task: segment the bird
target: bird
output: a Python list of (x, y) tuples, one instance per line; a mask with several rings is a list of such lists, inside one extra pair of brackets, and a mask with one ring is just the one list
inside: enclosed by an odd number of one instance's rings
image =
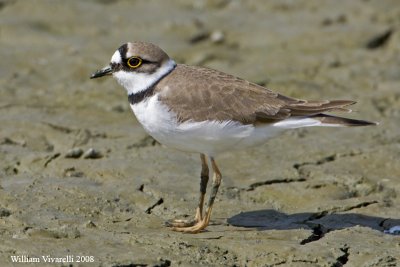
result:
[[(163, 145), (183, 151), (200, 154), (201, 165), (199, 198), (194, 218), (189, 220), (176, 219), (165, 223), (174, 231), (194, 234), (204, 231), (209, 224), (214, 203), (222, 179), (222, 175), (214, 157), (224, 152), (244, 149), (261, 145), (271, 138), (291, 129), (315, 126), (345, 127), (374, 125), (378, 123), (362, 120), (358, 120), (326, 114), (335, 111), (352, 112), (348, 107), (357, 102), (350, 100), (305, 100), (289, 97), (264, 87), (226, 73), (206, 67), (178, 64), (159, 47), (153, 43), (136, 41), (123, 44), (114, 53), (109, 64), (91, 75), (91, 79), (112, 75), (122, 87), (126, 89), (130, 106), (138, 121), (149, 135)], [(206, 209), (204, 204), (207, 187), (210, 175), (209, 164), (211, 164), (212, 175), (212, 187)]]

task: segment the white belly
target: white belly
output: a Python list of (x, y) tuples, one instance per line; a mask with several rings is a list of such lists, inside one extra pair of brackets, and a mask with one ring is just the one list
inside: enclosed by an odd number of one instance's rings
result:
[[(161, 143), (169, 147), (184, 151), (202, 153), (212, 156), (225, 151), (236, 149), (241, 149), (262, 144), (268, 139), (275, 136), (283, 131), (287, 129), (314, 125), (299, 125), (292, 119), (287, 120), (273, 124), (255, 127), (252, 125), (243, 125), (240, 123), (232, 121), (208, 121), (198, 122), (188, 121), (179, 124), (174, 113), (158, 100), (157, 94), (137, 104), (130, 105), (137, 118), (148, 134)], [(302, 119), (310, 123), (315, 125), (316, 120), (308, 119)]]

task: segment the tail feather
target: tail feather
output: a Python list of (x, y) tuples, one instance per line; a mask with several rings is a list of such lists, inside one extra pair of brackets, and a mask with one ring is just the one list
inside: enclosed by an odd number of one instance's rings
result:
[(356, 103), (355, 101), (347, 100), (333, 100), (331, 101), (305, 101), (298, 103), (291, 103), (286, 107), (289, 109), (292, 116), (307, 116), (316, 115), (325, 112), (331, 112), (336, 111), (349, 112), (353, 111), (346, 106), (352, 105)]
[(378, 125), (378, 123), (377, 122), (373, 122), (362, 120), (351, 119), (342, 117), (335, 116), (324, 114), (321, 113), (310, 117), (319, 121), (324, 125), (327, 126), (343, 126), (347, 127), (356, 126), (361, 126)]

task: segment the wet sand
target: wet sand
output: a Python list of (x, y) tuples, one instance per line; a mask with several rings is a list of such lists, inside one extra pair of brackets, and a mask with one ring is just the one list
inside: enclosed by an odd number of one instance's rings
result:
[[(397, 1), (315, 1), (136, 1), (0, 1), (0, 126), (0, 266), (26, 266), (27, 263), (12, 263), (12, 255), (42, 259), (38, 266), (196, 266), (398, 266), (400, 262), (400, 240), (398, 236), (385, 234), (384, 230), (400, 224), (400, 163), (400, 64), (400, 6)], [(216, 201), (211, 224), (204, 233), (193, 235), (172, 232), (163, 226), (164, 220), (193, 215), (197, 203), (200, 168), (200, 156), (180, 152), (160, 146), (147, 136), (131, 112), (124, 90), (112, 79), (89, 80), (90, 73), (108, 63), (112, 54), (122, 43), (134, 40), (150, 41), (159, 45), (177, 62), (207, 66), (233, 74), (293, 97), (308, 99), (352, 99), (358, 102), (349, 117), (380, 121), (380, 126), (361, 128), (311, 128), (288, 132), (258, 148), (221, 155), (217, 158), (223, 175), (223, 182)], [(74, 258), (68, 263), (45, 263), (41, 256)], [(89, 256), (80, 259), (90, 261), (77, 263), (78, 256)], [(92, 149), (92, 154), (79, 155)]]

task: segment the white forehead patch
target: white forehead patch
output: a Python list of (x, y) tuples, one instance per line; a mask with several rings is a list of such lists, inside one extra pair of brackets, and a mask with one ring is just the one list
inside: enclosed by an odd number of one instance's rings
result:
[(122, 63), (122, 60), (119, 50), (116, 50), (111, 59), (111, 63)]

